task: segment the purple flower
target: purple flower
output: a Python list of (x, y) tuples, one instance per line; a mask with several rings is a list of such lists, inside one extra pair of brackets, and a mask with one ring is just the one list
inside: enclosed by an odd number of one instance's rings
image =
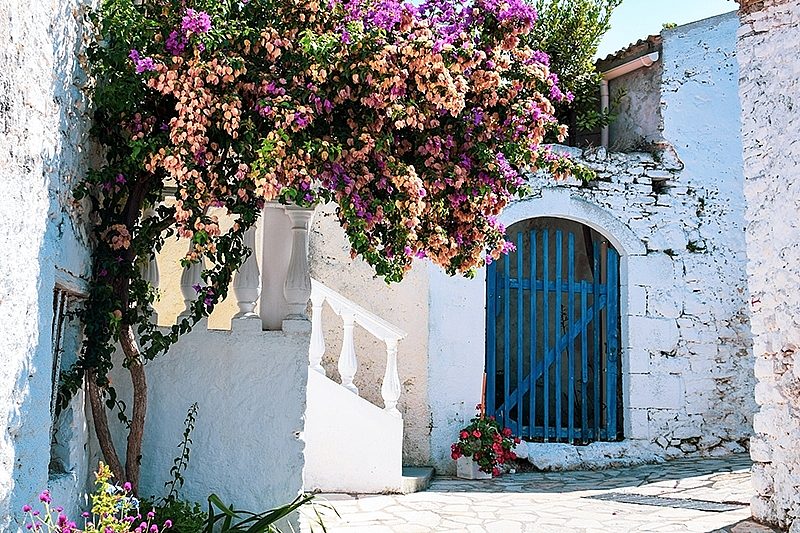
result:
[(22, 511), (26, 513), (31, 511), (32, 509), (31, 505), (27, 505), (27, 504), (22, 507)]
[(548, 54), (542, 51), (533, 52), (531, 60), (542, 64), (549, 67), (550, 62), (550, 58)]
[(155, 70), (155, 64), (152, 58), (148, 57), (141, 57), (138, 51), (132, 48), (128, 57), (133, 61), (135, 68), (136, 73), (140, 74), (146, 71), (151, 71)]
[(209, 32), (212, 26), (210, 16), (204, 11), (195, 11), (194, 9), (188, 8), (181, 22), (181, 28), (185, 34), (190, 32), (197, 34), (203, 34)]
[(51, 497), (49, 490), (44, 490), (39, 496), (39, 500), (44, 503), (51, 503), (52, 500)]
[(186, 47), (187, 42), (184, 35), (180, 35), (178, 31), (175, 30), (171, 32), (166, 40), (165, 45), (166, 50), (174, 56), (177, 56), (183, 53)]
[(123, 485), (123, 490), (127, 492), (129, 492), (132, 490), (132, 486), (130, 482), (125, 482)]
[(166, 529), (171, 528), (173, 524), (171, 520), (166, 520), (163, 525), (163, 528)]
[(120, 174), (117, 175), (115, 180), (117, 184), (122, 184), (126, 183), (126, 179), (124, 175), (120, 173)]
[(201, 287), (199, 284), (195, 284), (191, 287), (196, 291), (194, 292), (198, 293), (201, 291)]

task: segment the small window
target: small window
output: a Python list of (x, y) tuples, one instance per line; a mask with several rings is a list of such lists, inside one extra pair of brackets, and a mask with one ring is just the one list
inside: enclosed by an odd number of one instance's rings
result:
[(52, 345), (53, 361), (51, 379), (52, 388), (50, 402), (52, 426), (49, 470), (51, 477), (69, 473), (74, 469), (75, 463), (83, 455), (84, 427), (84, 399), (82, 393), (75, 395), (67, 407), (58, 413), (56, 408), (59, 389), (61, 372), (70, 368), (77, 360), (82, 341), (82, 328), (75, 312), (85, 297), (72, 291), (56, 286), (53, 300)]

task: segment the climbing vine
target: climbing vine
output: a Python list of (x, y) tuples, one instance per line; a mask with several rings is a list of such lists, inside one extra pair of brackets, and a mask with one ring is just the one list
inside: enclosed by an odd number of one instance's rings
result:
[[(546, 168), (557, 177), (570, 173), (584, 178), (588, 171), (545, 149), (541, 143), (548, 132), (562, 138), (567, 130), (555, 120), (553, 102), (572, 99), (549, 70), (547, 56), (524, 43), (538, 15), (525, 0), (428, 0), (419, 5), (395, 0), (104, 0), (96, 17), (97, 39), (89, 53), (96, 85), (94, 135), (105, 150), (105, 163), (91, 171), (74, 194), (90, 204), (95, 245), (92, 284), (83, 315), (86, 337), (78, 363), (63, 375), (62, 403), (87, 379), (95, 426), (106, 461), (118, 479), (129, 479), (136, 491), (148, 394), (143, 363), (164, 352), (225, 297), (233, 275), (251, 251), (243, 245), (243, 233), (256, 222), (266, 200), (306, 206), (332, 201), (353, 249), (389, 282), (399, 281), (416, 258), (427, 258), (452, 274), (467, 274), (512, 248), (497, 217), (506, 204), (526, 191), (524, 172)], [(184, 267), (203, 260), (205, 265), (191, 313), (166, 330), (153, 325), (151, 315), (156, 293), (141, 272), (169, 237), (186, 238), (192, 245), (182, 260)], [(134, 393), (124, 470), (111, 440), (105, 407), (120, 404), (108, 380), (117, 343), (123, 350), (122, 364), (130, 371)], [(219, 212), (235, 220), (230, 228), (222, 229)], [(174, 203), (160, 203), (168, 191)]]

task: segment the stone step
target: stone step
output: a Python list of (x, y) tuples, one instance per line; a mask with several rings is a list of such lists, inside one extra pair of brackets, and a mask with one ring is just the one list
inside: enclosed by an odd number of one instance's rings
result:
[(423, 491), (429, 489), (434, 472), (433, 467), (403, 467), (402, 474), (401, 493), (406, 494)]

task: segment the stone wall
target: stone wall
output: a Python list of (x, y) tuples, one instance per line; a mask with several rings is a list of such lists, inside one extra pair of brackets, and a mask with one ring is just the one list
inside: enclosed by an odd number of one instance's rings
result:
[(795, 53), (800, 38), (800, 3), (796, 0), (761, 0), (742, 2), (742, 25), (739, 32), (738, 55), (741, 73), (740, 80), (747, 222), (748, 270), (756, 379), (755, 397), (760, 409), (755, 417), (751, 453), (754, 462), (753, 481), (757, 494), (752, 501), (752, 510), (756, 519), (800, 531), (800, 371), (800, 325), (800, 225), (796, 215), (800, 196), (800, 64)]
[[(83, 57), (84, 17), (89, 0), (6, 0), (0, 6), (0, 156), (0, 240), (0, 367), (0, 531), (15, 531), (19, 526), (19, 511), (24, 503), (34, 501), (39, 491), (50, 486), (65, 507), (72, 512), (86, 481), (85, 463), (57, 479), (49, 476), (51, 414), (50, 407), (53, 356), (52, 352), (53, 290), (56, 285), (79, 293), (85, 290), (89, 261), (85, 238), (72, 208), (70, 190), (87, 168), (89, 102), (85, 93), (86, 78), (80, 62)], [(83, 412), (78, 408), (71, 423), (77, 432), (85, 432)]]

